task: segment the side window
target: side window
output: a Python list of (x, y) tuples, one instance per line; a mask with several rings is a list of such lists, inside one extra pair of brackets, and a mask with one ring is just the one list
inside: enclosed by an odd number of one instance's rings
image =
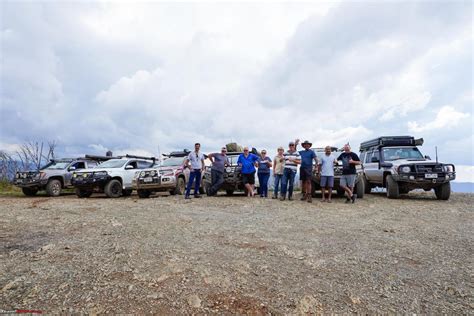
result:
[(375, 149), (377, 150), (374, 150), (372, 157), (376, 157), (380, 162), (380, 154), (379, 150)]
[(361, 152), (360, 154), (360, 158), (359, 156), (361, 162), (363, 163), (365, 160), (366, 152)]
[(132, 169), (137, 169), (137, 161), (131, 161), (127, 164), (127, 166), (131, 166), (134, 168)]
[(141, 169), (149, 168), (154, 164), (150, 161), (151, 162), (145, 161), (138, 161), (138, 168)]
[(93, 168), (97, 166), (98, 165), (97, 162), (93, 161), (88, 161), (87, 164), (87, 168)]
[(365, 163), (371, 163), (372, 151), (367, 151), (366, 154), (365, 159)]
[(75, 167), (76, 171), (78, 169), (85, 169), (85, 162), (75, 162), (77, 163), (73, 163), (70, 167)]

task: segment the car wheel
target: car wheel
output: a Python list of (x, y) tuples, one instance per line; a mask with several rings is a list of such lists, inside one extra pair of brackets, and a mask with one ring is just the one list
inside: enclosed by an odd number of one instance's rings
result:
[(370, 194), (372, 190), (372, 188), (370, 184), (365, 176), (366, 175), (361, 175), (362, 180), (364, 187), (364, 193), (366, 194)]
[(122, 185), (120, 181), (116, 179), (111, 179), (105, 186), (104, 191), (107, 196), (111, 198), (117, 198), (121, 196), (122, 194)]
[(27, 196), (35, 196), (37, 194), (38, 190), (37, 188), (22, 188), (22, 192)]
[(407, 194), (409, 191), (409, 189), (405, 188), (399, 188), (399, 193), (402, 194)]
[(395, 181), (391, 175), (387, 175), (386, 178), (386, 183), (387, 197), (391, 199), (394, 199), (399, 198), (399, 194), (400, 194), (399, 190), (399, 186), (397, 182)]
[(182, 195), (186, 194), (185, 193), (186, 186), (185, 179), (181, 177), (179, 178), (178, 179), (177, 184), (175, 190), (175, 194)]
[(46, 191), (48, 195), (52, 197), (56, 197), (60, 195), (61, 193), (62, 186), (61, 181), (60, 181), (56, 179), (52, 179), (51, 181), (50, 179), (46, 186)]
[(434, 189), (435, 193), (436, 196), (438, 200), (449, 200), (451, 191), (450, 182), (448, 182), (443, 184), (442, 185), (437, 187)]
[(90, 190), (86, 190), (77, 188), (76, 187), (75, 192), (78, 198), (86, 198), (91, 196), (93, 192)]
[(232, 189), (228, 189), (227, 191), (226, 189), (226, 193), (228, 196), (232, 196), (234, 192), (234, 190)]
[(365, 191), (364, 181), (362, 179), (356, 183), (355, 186), (355, 190), (354, 190), (357, 195), (357, 198), (363, 198)]
[(132, 194), (133, 190), (129, 189), (125, 189), (127, 190), (123, 190), (122, 193), (123, 196), (130, 196)]
[(151, 192), (147, 190), (137, 190), (137, 193), (140, 198), (149, 198), (149, 197), (151, 194)]

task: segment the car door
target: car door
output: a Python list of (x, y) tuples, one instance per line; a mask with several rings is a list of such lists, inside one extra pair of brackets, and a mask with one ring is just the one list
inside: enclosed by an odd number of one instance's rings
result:
[(72, 177), (73, 173), (79, 170), (87, 168), (86, 167), (85, 162), (81, 161), (77, 161), (72, 163), (68, 166), (64, 175), (64, 183), (66, 187), (72, 185), (71, 182)]
[(379, 170), (379, 162), (375, 162), (374, 163), (373, 158), (377, 158), (377, 160), (379, 156), (377, 149), (373, 150), (368, 151), (365, 157), (364, 166), (364, 170), (367, 180), (371, 183), (381, 183), (381, 182), (378, 178), (380, 177), (378, 176)]
[[(122, 176), (123, 188), (128, 189), (132, 187), (132, 181), (135, 174), (139, 169), (139, 167), (138, 160), (129, 160), (124, 166), (123, 172)], [(131, 166), (132, 168), (129, 167)]]

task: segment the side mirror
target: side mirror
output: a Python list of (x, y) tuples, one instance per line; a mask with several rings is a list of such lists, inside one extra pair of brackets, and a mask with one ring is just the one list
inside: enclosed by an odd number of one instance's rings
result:
[(128, 165), (124, 168), (127, 170), (133, 169), (135, 168), (131, 165)]
[(68, 168), (68, 171), (71, 171), (76, 170), (76, 167), (74, 166), (72, 166)]
[(380, 160), (376, 157), (372, 157), (371, 160), (372, 163), (378, 163), (379, 161)]
[(431, 160), (430, 156), (426, 155), (423, 157), (428, 160)]
[(390, 168), (394, 165), (392, 163), (386, 162), (382, 162), (384, 163), (380, 163), (380, 166), (383, 168)]

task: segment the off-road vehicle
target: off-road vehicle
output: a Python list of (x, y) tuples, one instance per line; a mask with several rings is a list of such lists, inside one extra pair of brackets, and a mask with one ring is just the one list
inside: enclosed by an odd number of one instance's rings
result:
[(94, 168), (85, 170), (78, 172), (74, 172), (72, 178), (72, 183), (76, 190), (76, 195), (81, 198), (90, 197), (93, 192), (104, 192), (109, 198), (117, 198), (121, 196), (128, 196), (133, 192), (132, 180), (137, 170), (149, 168), (155, 165), (156, 159), (153, 157), (146, 157), (127, 155), (126, 156), (116, 157), (105, 162)]
[(370, 193), (371, 189), (375, 187), (382, 187), (386, 188), (388, 198), (398, 198), (400, 194), (404, 194), (414, 189), (423, 189), (427, 191), (434, 189), (437, 199), (444, 200), (448, 200), (451, 192), (450, 181), (455, 180), (455, 166), (452, 164), (445, 164), (434, 161), (427, 156), (424, 156), (417, 147), (423, 145), (423, 139), (416, 139), (411, 136), (383, 136), (364, 142), (360, 146), (360, 157), (363, 162), (365, 189), (366, 193)]
[[(172, 152), (169, 154), (164, 154), (164, 158), (159, 166), (152, 168), (145, 169), (136, 173), (132, 181), (133, 188), (137, 190), (139, 197), (143, 198), (147, 198), (154, 192), (168, 192), (172, 195), (184, 195), (189, 178), (190, 172), (189, 168), (184, 167), (184, 163), (191, 151), (184, 149), (186, 150)], [(201, 195), (205, 193), (203, 186), (201, 185), (200, 191)]]
[[(357, 174), (354, 187), (354, 193), (356, 193), (358, 198), (363, 198), (365, 192), (363, 178), (363, 171), (361, 166), (357, 164), (356, 168)], [(339, 161), (334, 167), (334, 185), (333, 190), (336, 190), (339, 196), (343, 196), (345, 191), (340, 187), (340, 179), (342, 175), (342, 162)], [(313, 172), (312, 181), (312, 194), (314, 198), (315, 192), (321, 190), (320, 183), (321, 179), (321, 175), (317, 173), (316, 165)], [(316, 155), (319, 161), (321, 161), (321, 157), (325, 156), (325, 148), (312, 148)], [(331, 154), (337, 159), (342, 152), (343, 154), (343, 150), (336, 147), (331, 147)]]
[[(246, 190), (242, 180), (241, 167), (237, 163), (238, 157), (244, 152), (227, 152), (227, 156), (229, 161), (230, 166), (227, 166), (224, 171), (224, 182), (220, 189), (225, 191), (227, 195), (232, 195), (236, 191), (241, 191), (246, 192)], [(204, 187), (206, 192), (210, 188), (212, 184), (211, 173), (211, 166), (206, 167), (203, 178)], [(255, 186), (258, 187), (258, 178), (255, 174)], [(254, 149), (252, 149), (252, 153), (258, 155), (258, 152)]]
[(71, 180), (74, 171), (83, 169), (96, 167), (100, 161), (104, 161), (108, 159), (107, 157), (85, 156), (88, 158), (71, 158), (53, 159), (47, 164), (38, 170), (22, 172), (17, 172), (13, 181), (13, 184), (21, 188), (24, 194), (28, 196), (35, 196), (39, 190), (46, 190), (47, 194), (52, 197), (59, 196), (64, 188), (72, 188)]

